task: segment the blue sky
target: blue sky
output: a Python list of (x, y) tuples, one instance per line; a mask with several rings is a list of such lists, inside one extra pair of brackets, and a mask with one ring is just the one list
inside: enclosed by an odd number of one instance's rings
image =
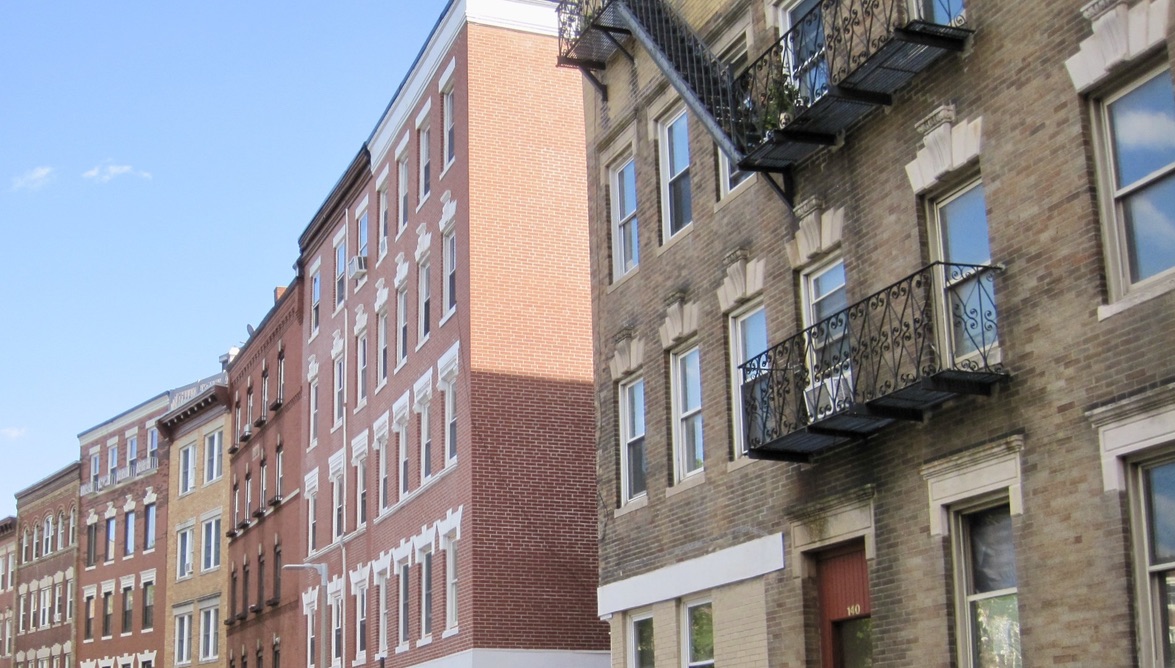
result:
[(78, 458), (77, 434), (156, 394), (219, 371), (218, 356), (246, 339), (246, 324), (257, 324), (272, 304), (273, 288), (291, 281), (298, 236), (374, 127), (444, 6), (446, 0), (310, 2), (52, 2), (5, 0), (0, 6), (0, 352), (0, 516), (15, 512), (14, 493)]

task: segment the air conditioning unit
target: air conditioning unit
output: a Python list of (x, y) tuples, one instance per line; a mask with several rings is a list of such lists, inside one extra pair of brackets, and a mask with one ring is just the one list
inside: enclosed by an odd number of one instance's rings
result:
[(355, 256), (349, 259), (347, 266), (347, 272), (348, 278), (356, 279), (361, 277), (366, 274), (367, 266), (367, 258), (364, 256)]
[(834, 376), (821, 380), (804, 390), (804, 396), (810, 422), (814, 422), (832, 415), (848, 407), (853, 402), (851, 372), (847, 369)]

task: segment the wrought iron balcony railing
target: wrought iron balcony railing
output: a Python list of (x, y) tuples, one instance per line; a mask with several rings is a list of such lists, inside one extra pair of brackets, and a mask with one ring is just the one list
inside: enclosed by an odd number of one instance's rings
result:
[(891, 95), (948, 51), (960, 51), (972, 31), (965, 26), (964, 0), (920, 0), (911, 7), (909, 0), (821, 0), (804, 14), (792, 16), (789, 29), (739, 76), (736, 85), (745, 119), (736, 127), (743, 132), (736, 139), (747, 156), (742, 167), (771, 171), (798, 162), (822, 146), (835, 143), (837, 136), (874, 107), (891, 104)]
[(559, 51), (560, 65), (581, 65), (595, 69), (603, 69), (608, 58), (619, 46), (615, 34), (628, 34), (629, 30), (622, 22), (616, 6), (619, 0), (560, 0), (557, 7), (559, 38)]
[(750, 455), (757, 458), (805, 461), (825, 447), (862, 439), (900, 419), (921, 420), (926, 411), (960, 394), (989, 394), (993, 385), (1009, 377), (1000, 360), (995, 285), (998, 267), (934, 263), (797, 334), (741, 365), (744, 422)]

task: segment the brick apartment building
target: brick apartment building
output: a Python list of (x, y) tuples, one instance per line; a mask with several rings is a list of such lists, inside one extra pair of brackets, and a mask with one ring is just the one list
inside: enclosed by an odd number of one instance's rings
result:
[(12, 648), (12, 665), (22, 668), (72, 668), (75, 658), (75, 605), (76, 587), (79, 463), (75, 462), (16, 494), (20, 531), (20, 550), (15, 586), (17, 615), (16, 634)]
[(174, 390), (163, 392), (78, 435), (81, 451), (78, 560), (79, 568), (75, 645), (78, 668), (153, 668), (166, 665), (164, 625), (172, 621), (159, 611), (167, 600), (168, 568), (175, 568), (169, 557), (169, 445), (161, 437), (156, 421), (176, 406), (204, 392), (221, 377), (215, 376)]
[(598, 621), (593, 604), (596, 576), (588, 276), (584, 197), (581, 95), (577, 73), (550, 67), (556, 52), (554, 4), (524, 0), (456, 0), (448, 4), (370, 138), (355, 157), (299, 240), (305, 339), (302, 409), (308, 428), (300, 490), (309, 563), (326, 571), (288, 573), (285, 586), (302, 591), (308, 665), (317, 665), (322, 650), (333, 666), (606, 666), (606, 626)]
[(230, 458), (229, 463), (231, 516), (226, 514), (228, 599), (223, 607), (228, 638), (221, 665), (279, 668), (285, 655), (285, 665), (303, 665), (306, 643), (302, 599), (301, 574), (282, 570), (283, 563), (302, 563), (306, 554), (305, 514), (300, 494), (303, 455), (305, 451), (302, 370), (303, 366), (302, 279), (296, 279), (289, 287), (275, 291), (275, 303), (227, 368), (235, 426), (228, 436)]
[[(163, 627), (165, 666), (180, 666), (211, 662), (220, 664), (225, 642), (222, 609), (228, 598), (226, 571), (227, 543), (223, 534), (227, 512), (228, 490), (225, 473), (225, 442), (232, 429), (229, 416), (227, 374), (188, 390), (172, 393), (168, 412), (158, 417), (156, 423), (164, 446), (170, 453), (166, 535), (168, 563), (162, 575), (166, 578)], [(124, 603), (124, 628), (134, 617), (125, 612), (133, 608), (131, 600)], [(123, 597), (132, 596), (124, 586)]]
[(1175, 358), (1168, 352), (1175, 309), (1175, 97), (1172, 93), (1173, 19), (1168, 0), (1011, 2), (1003, 0), (888, 1), (564, 0), (560, 63), (584, 70), (600, 484), (600, 615), (611, 620), (613, 666), (870, 666), (1172, 665), (1175, 611)]
[(17, 600), (15, 590), (19, 528), (15, 515), (0, 519), (0, 668), (12, 668), (14, 664), (14, 643), (16, 632)]

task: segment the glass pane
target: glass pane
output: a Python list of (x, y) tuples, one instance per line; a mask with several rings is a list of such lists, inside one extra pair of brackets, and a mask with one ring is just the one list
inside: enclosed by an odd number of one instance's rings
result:
[(618, 211), (621, 219), (625, 218), (633, 213), (636, 207), (636, 195), (635, 172), (634, 162), (629, 160), (621, 169), (618, 175)]
[(669, 185), (670, 209), (670, 233), (674, 234), (682, 229), (692, 221), (691, 182), (690, 175), (687, 171), (673, 178)]
[(639, 262), (639, 248), (637, 219), (633, 217), (620, 226), (622, 262), (623, 271), (626, 271), (636, 266)]
[(712, 660), (714, 656), (713, 647), (713, 625), (711, 605), (707, 603), (689, 608), (688, 613), (689, 645), (689, 662)]
[(642, 494), (647, 490), (646, 461), (644, 454), (644, 438), (641, 437), (629, 442), (626, 446), (627, 450), (628, 484), (627, 494), (629, 498)]
[(812, 316), (815, 321), (820, 321), (847, 307), (847, 295), (845, 291), (845, 272), (843, 262), (838, 262), (829, 268), (813, 277), (811, 286)]
[(974, 667), (979, 668), (1021, 668), (1023, 664), (1021, 653), (1017, 598), (1016, 593), (972, 602), (972, 622)]
[(1175, 266), (1175, 175), (1169, 175), (1163, 179), (1149, 185), (1125, 198), (1123, 204), (1132, 281), (1139, 281), (1162, 272)]
[(676, 175), (688, 169), (690, 161), (688, 137), (688, 114), (683, 114), (669, 125), (668, 132), (669, 173), (671, 177)]
[(979, 184), (939, 208), (939, 214), (943, 244), (944, 260), (950, 263), (963, 264), (986, 264), (990, 262), (990, 253), (983, 184)]
[(841, 662), (838, 664), (844, 668), (871, 668), (872, 662), (871, 618), (867, 617), (838, 623), (836, 628)]
[(1012, 526), (1009, 507), (1003, 506), (971, 514), (966, 516), (971, 553), (972, 593), (981, 593), (1017, 587), (1015, 556), (1012, 535)]
[(1116, 184), (1120, 189), (1175, 161), (1175, 95), (1173, 91), (1170, 71), (1164, 71), (1108, 106), (1114, 154)]
[(698, 413), (686, 420), (683, 425), (686, 452), (690, 459), (687, 463), (688, 471), (695, 471), (704, 467), (704, 457), (702, 423), (702, 415)]
[(629, 420), (628, 431), (628, 437), (643, 436), (645, 432), (644, 395), (644, 380), (635, 383), (628, 388), (628, 404), (627, 408)]
[(1170, 571), (1158, 574), (1160, 592), (1159, 601), (1159, 618), (1158, 631), (1163, 647), (1164, 665), (1169, 667), (1175, 665), (1175, 571)]
[(635, 668), (654, 668), (654, 644), (653, 621), (650, 617), (633, 622)]
[(766, 327), (765, 310), (761, 308), (742, 319), (740, 323), (740, 341), (742, 358), (736, 361), (743, 363), (768, 349)]
[(679, 371), (681, 379), (681, 412), (686, 413), (700, 407), (701, 401), (700, 361), (699, 350), (695, 349), (679, 357)]
[(1149, 521), (1152, 564), (1161, 564), (1175, 560), (1175, 461), (1146, 470), (1147, 512)]

